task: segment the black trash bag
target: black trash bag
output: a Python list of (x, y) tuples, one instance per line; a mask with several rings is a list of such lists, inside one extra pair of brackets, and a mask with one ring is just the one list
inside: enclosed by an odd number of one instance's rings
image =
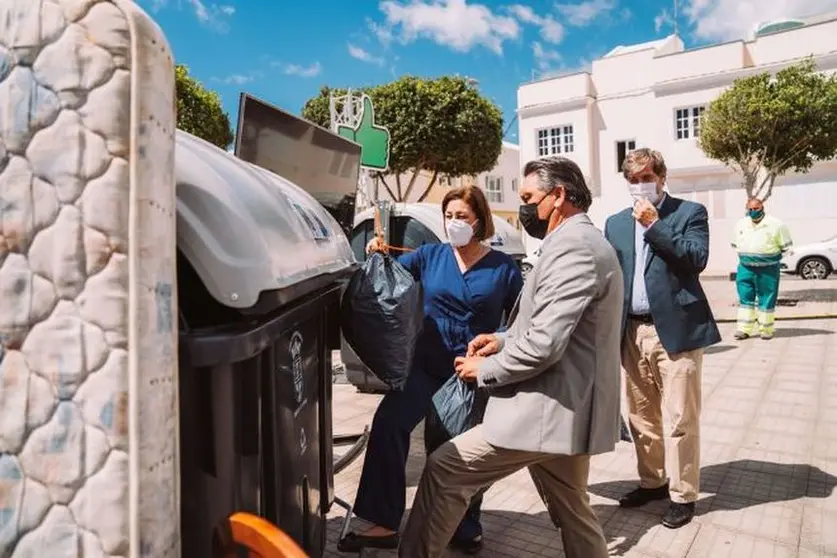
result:
[(632, 442), (632, 439), (630, 431), (625, 422), (623, 417), (620, 416), (620, 441)]
[(483, 417), (487, 400), (484, 393), (478, 390), (475, 383), (463, 381), (454, 373), (434, 395), (432, 400), (433, 406), (432, 413), (434, 420), (450, 438), (460, 435), (480, 423)]
[(417, 340), (423, 322), (420, 285), (406, 269), (388, 254), (372, 253), (364, 264), (351, 278), (343, 295), (341, 307), (341, 324), (345, 340), (370, 371), (393, 391), (402, 391), (411, 367)]

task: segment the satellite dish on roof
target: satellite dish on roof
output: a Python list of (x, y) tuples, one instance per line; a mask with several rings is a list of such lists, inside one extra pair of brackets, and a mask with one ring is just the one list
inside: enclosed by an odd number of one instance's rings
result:
[(805, 25), (805, 22), (801, 20), (792, 18), (785, 18), (759, 23), (756, 27), (754, 33), (754, 37), (760, 37), (766, 35), (800, 27)]

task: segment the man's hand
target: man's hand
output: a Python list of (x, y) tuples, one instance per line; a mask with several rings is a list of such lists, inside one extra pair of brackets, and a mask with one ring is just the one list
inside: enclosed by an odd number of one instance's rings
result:
[(500, 345), (499, 341), (496, 335), (492, 334), (480, 334), (473, 339), (469, 344), (467, 350), (467, 356), (472, 357), (476, 356), (483, 357), (489, 356), (498, 352)]
[(455, 370), (460, 379), (467, 382), (474, 382), (477, 380), (479, 365), (484, 358), (480, 356), (472, 356), (470, 357), (456, 357), (455, 362)]
[(659, 216), (656, 207), (647, 200), (643, 199), (635, 203), (633, 211), (633, 216), (636, 221), (640, 223), (643, 227), (647, 228), (654, 224), (658, 220)]

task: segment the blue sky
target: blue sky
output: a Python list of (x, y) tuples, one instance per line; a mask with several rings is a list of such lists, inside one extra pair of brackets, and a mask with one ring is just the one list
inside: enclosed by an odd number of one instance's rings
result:
[[(243, 90), (296, 114), (307, 99), (317, 94), (321, 86), (356, 87), (389, 81), (404, 74), (430, 77), (457, 73), (477, 79), (482, 92), (502, 107), (507, 127), (515, 115), (517, 87), (524, 81), (586, 68), (592, 60), (621, 44), (635, 44), (672, 34), (674, 0), (530, 0), (526, 1), (464, 0), (138, 0), (164, 30), (178, 63), (189, 65), (192, 75), (219, 92), (235, 126), (239, 94)], [(677, 24), (687, 47), (744, 37), (756, 22), (783, 16), (801, 16), (837, 8), (837, 0), (679, 0)], [(505, 139), (517, 141), (517, 128), (514, 124)]]

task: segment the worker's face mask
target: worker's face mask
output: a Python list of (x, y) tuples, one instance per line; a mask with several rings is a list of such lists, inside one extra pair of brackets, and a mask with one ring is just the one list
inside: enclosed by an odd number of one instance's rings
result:
[(464, 220), (456, 219), (449, 219), (446, 224), (446, 231), (451, 245), (455, 247), (461, 247), (466, 245), (471, 242), (474, 234), (474, 230), (473, 226)]
[(634, 184), (629, 183), (629, 192), (635, 202), (642, 200), (646, 200), (655, 205), (659, 200), (660, 196), (658, 190), (657, 184), (654, 182), (643, 182)]
[(747, 213), (751, 220), (756, 221), (760, 221), (765, 215), (764, 209), (748, 209)]

